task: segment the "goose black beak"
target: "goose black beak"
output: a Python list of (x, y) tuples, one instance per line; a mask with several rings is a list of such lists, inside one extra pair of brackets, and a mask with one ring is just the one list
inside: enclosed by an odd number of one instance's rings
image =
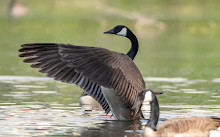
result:
[(142, 101), (144, 100), (142, 100), (138, 97), (133, 105), (131, 109), (133, 110), (137, 109), (135, 108), (137, 107), (144, 102)]
[(105, 34), (115, 34), (113, 29), (110, 30), (105, 32), (103, 33)]

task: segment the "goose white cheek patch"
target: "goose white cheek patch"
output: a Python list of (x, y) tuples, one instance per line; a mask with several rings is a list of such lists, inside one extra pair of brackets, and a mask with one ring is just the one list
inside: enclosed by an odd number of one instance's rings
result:
[(128, 35), (127, 34), (127, 28), (123, 28), (120, 32), (117, 33), (117, 35), (124, 36)]
[(151, 102), (152, 100), (152, 93), (150, 92), (146, 92), (144, 102)]
[(145, 118), (149, 118), (150, 116), (151, 108), (150, 107), (150, 103), (152, 100), (152, 93), (150, 92), (146, 92), (145, 97), (143, 102), (142, 107), (141, 109)]

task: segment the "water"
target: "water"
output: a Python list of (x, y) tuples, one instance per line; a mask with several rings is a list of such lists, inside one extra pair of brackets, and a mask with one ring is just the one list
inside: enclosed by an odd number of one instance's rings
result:
[[(116, 121), (111, 115), (107, 115), (102, 111), (98, 111), (86, 112), (79, 107), (78, 99), (82, 92), (81, 90), (74, 85), (65, 84), (58, 82), (54, 82), (51, 78), (41, 77), (15, 76), (0, 76), (0, 80), (1, 86), (0, 91), (0, 136), (78, 136), (82, 136), (86, 137), (91, 136), (126, 136), (130, 137), (137, 136), (141, 136), (143, 128), (147, 121), (148, 120), (142, 120), (137, 122), (125, 121)], [(220, 112), (220, 96), (217, 96), (219, 91), (213, 90), (206, 91), (199, 88), (205, 84), (214, 85), (220, 82), (217, 78), (210, 81), (204, 79), (194, 80), (189, 80), (185, 78), (148, 77), (145, 77), (146, 84), (158, 90), (156, 91), (162, 91), (165, 93), (158, 96), (161, 108), (160, 123), (165, 120), (179, 116), (219, 116)]]
[(146, 122), (145, 120), (136, 123), (121, 121), (115, 121), (110, 115), (106, 115), (101, 111), (84, 112), (79, 106), (78, 102), (82, 93), (81, 89), (75, 86), (54, 81), (34, 69), (23, 63), (21, 58), (18, 58), (18, 50), (21, 44), (36, 42), (53, 42), (102, 47), (115, 51), (125, 53), (129, 50), (130, 44), (128, 40), (121, 37), (109, 35), (103, 35), (103, 32), (108, 30), (118, 24), (123, 24), (127, 26), (137, 35), (140, 45), (140, 49), (134, 61), (143, 75), (146, 83), (146, 87), (158, 91), (164, 92), (164, 94), (158, 96), (161, 110), (160, 122), (167, 119), (179, 116), (220, 116), (220, 65), (219, 61), (220, 57), (220, 45), (219, 47), (220, 27), (219, 17), (220, 9), (218, 0), (208, 1), (188, 1), (182, 0), (174, 1), (152, 0), (145, 1), (141, 0), (134, 1), (122, 0), (113, 1), (89, 0), (80, 1), (56, 0), (42, 0), (34, 1), (18, 0), (27, 8), (27, 12), (22, 17), (12, 18), (8, 17), (7, 8), (10, 1), (0, 1), (0, 94), (0, 136), (94, 136), (141, 136), (143, 127)]

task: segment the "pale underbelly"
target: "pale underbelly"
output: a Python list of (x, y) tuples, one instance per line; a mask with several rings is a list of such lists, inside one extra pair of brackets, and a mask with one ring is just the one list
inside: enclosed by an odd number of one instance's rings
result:
[(118, 96), (114, 90), (102, 87), (101, 87), (103, 94), (108, 103), (114, 117), (118, 120), (129, 120), (134, 119), (133, 112), (133, 110), (126, 105), (126, 104), (120, 96)]

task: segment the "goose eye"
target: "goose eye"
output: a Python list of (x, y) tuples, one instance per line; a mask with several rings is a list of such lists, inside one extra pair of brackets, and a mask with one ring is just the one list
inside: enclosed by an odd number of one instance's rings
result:
[(117, 33), (121, 31), (122, 27), (117, 27), (116, 30)]

